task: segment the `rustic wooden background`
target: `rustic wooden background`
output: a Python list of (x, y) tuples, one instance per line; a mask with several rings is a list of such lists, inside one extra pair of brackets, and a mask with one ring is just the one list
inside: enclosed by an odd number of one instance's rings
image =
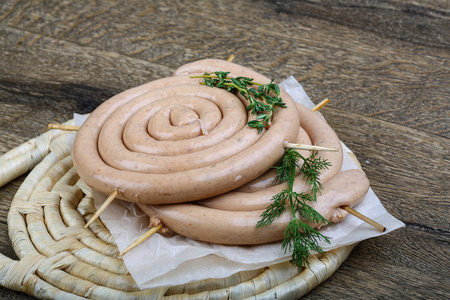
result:
[[(425, 299), (450, 297), (449, 168), (450, 130), (449, 114), (450, 0), (394, 0), (372, 1), (343, 0), (277, 1), (264, 0), (244, 1), (74, 1), (34, 1), (2, 0), (0, 7), (0, 155), (43, 132), (48, 122), (62, 122), (72, 118), (72, 112), (86, 113), (111, 96), (121, 91), (158, 78), (169, 76), (179, 65), (206, 57), (226, 59), (231, 53), (236, 55), (235, 61), (279, 80), (291, 75), (300, 81), (311, 98), (316, 103), (328, 96), (332, 101), (322, 112), (345, 143), (356, 153), (375, 191), (388, 211), (406, 224), (406, 228), (360, 243), (332, 277), (304, 297), (308, 299), (383, 298)], [(15, 259), (8, 237), (6, 217), (11, 199), (25, 176), (21, 176), (0, 189), (0, 252)], [(28, 299), (27, 295), (0, 288), (0, 299)]]

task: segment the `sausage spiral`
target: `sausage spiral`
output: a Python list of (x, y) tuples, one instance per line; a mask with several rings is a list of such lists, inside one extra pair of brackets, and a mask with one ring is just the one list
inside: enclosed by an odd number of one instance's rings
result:
[(278, 108), (273, 118), (271, 126), (258, 135), (258, 130), (245, 125), (252, 117), (246, 111), (246, 100), (223, 90), (200, 85), (198, 79), (191, 78), (187, 74), (223, 70), (240, 76), (251, 77), (261, 83), (270, 83), (269, 79), (242, 66), (219, 60), (212, 60), (205, 66), (205, 61), (187, 65), (179, 69), (174, 76), (154, 81), (116, 95), (98, 107), (89, 117), (77, 133), (73, 148), (73, 156), (74, 164), (81, 178), (90, 186), (106, 194), (110, 194), (115, 190), (119, 191), (119, 198), (135, 203), (158, 204), (178, 203), (202, 199), (221, 194), (236, 188), (252, 180), (265, 172), (283, 155), (285, 143), (294, 140), (298, 133), (299, 115), (292, 99), (282, 90), (281, 95), (288, 108)]

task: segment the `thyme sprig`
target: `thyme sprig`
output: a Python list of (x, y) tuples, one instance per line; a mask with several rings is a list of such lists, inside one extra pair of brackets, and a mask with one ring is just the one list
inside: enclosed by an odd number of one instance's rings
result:
[[(308, 259), (311, 251), (322, 253), (322, 249), (318, 244), (321, 239), (329, 243), (329, 238), (323, 235), (317, 230), (311, 227), (308, 223), (313, 223), (326, 225), (330, 222), (321, 215), (312, 207), (308, 203), (317, 201), (317, 196), (321, 194), (322, 186), (319, 179), (320, 171), (327, 168), (331, 165), (328, 161), (317, 157), (317, 151), (312, 151), (310, 156), (306, 158), (293, 149), (289, 149), (285, 152), (280, 165), (276, 167), (277, 174), (274, 181), (286, 182), (288, 187), (274, 196), (271, 203), (261, 216), (261, 220), (257, 223), (256, 227), (262, 227), (272, 224), (274, 220), (282, 215), (288, 207), (292, 218), (284, 232), (284, 239), (282, 243), (282, 247), (285, 252), (292, 252), (292, 263), (300, 268), (305, 264), (309, 266)], [(310, 185), (310, 193), (298, 193), (293, 190), (293, 186), (297, 167)], [(300, 160), (304, 163), (300, 165)]]
[[(227, 77), (230, 72), (218, 71), (211, 73), (205, 73), (201, 76), (205, 80), (201, 83), (208, 86), (213, 87), (223, 88), (232, 93), (237, 93), (241, 95), (250, 102), (246, 109), (257, 117), (253, 120), (249, 121), (247, 125), (254, 128), (258, 128), (258, 132), (261, 133), (264, 128), (270, 127), (272, 117), (274, 112), (276, 112), (275, 107), (287, 107), (280, 96), (280, 87), (272, 81), (268, 84), (254, 83), (253, 78), (243, 77)], [(200, 76), (193, 76), (193, 78), (201, 77)], [(252, 86), (257, 86), (257, 89), (256, 89)]]

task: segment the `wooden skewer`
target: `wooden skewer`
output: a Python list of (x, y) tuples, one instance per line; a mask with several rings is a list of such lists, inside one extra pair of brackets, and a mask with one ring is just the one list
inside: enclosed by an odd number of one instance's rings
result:
[(301, 144), (289, 143), (287, 143), (286, 146), (287, 148), (291, 148), (304, 150), (317, 151), (331, 151), (336, 152), (339, 150), (337, 149), (329, 148), (318, 146)]
[[(369, 224), (373, 226), (382, 232), (386, 232), (386, 228), (380, 224), (376, 222), (362, 214), (354, 210), (348, 206), (344, 206), (343, 208), (351, 214)], [(315, 112), (319, 110), (331, 101), (327, 98), (323, 100), (311, 110)], [(298, 145), (301, 147), (293, 147), (291, 146), (296, 144), (293, 144), (289, 143), (285, 146), (287, 147), (299, 149), (309, 150), (309, 149), (304, 149), (303, 146), (309, 146), (307, 145)], [(332, 150), (327, 150), (330, 151), (338, 151), (335, 149), (330, 149)], [(324, 150), (322, 149), (311, 149), (311, 150)], [(318, 146), (314, 146), (312, 147), (316, 147)], [(319, 147), (322, 148), (324, 147)]]
[(71, 125), (53, 124), (48, 124), (48, 128), (51, 129), (56, 129), (68, 131), (78, 131), (80, 127), (80, 126)]
[(351, 214), (364, 221), (369, 224), (373, 226), (382, 232), (386, 232), (386, 228), (380, 224), (376, 222), (362, 214), (354, 210), (348, 206), (341, 207)]
[(312, 111), (316, 112), (317, 111), (319, 110), (331, 101), (327, 98), (326, 98), (323, 100), (312, 109)]
[[(362, 220), (378, 229), (382, 232), (386, 232), (386, 228), (380, 224), (376, 222), (362, 214), (354, 210), (348, 206), (341, 207), (349, 212), (349, 213)], [(311, 110), (315, 112), (319, 110), (331, 101), (327, 98), (324, 99)]]
[(161, 223), (159, 226), (153, 227), (137, 239), (130, 245), (124, 250), (119, 254), (119, 256), (123, 256), (124, 254), (137, 246), (154, 234), (163, 227)]
[(99, 216), (107, 207), (114, 199), (118, 194), (119, 193), (116, 189), (106, 200), (96, 212), (84, 227), (85, 228), (86, 228), (95, 220), (99, 217)]
[(233, 55), (232, 53), (227, 60), (228, 62), (232, 62), (232, 61), (235, 57), (234, 53)]

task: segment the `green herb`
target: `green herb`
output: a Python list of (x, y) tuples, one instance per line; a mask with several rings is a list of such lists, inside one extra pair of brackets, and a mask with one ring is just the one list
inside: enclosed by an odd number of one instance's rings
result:
[[(311, 251), (323, 252), (318, 243), (323, 240), (329, 243), (329, 239), (306, 223), (329, 224), (329, 221), (312, 208), (307, 202), (315, 202), (322, 189), (319, 179), (320, 171), (329, 167), (331, 164), (317, 156), (317, 151), (312, 151), (310, 156), (306, 158), (293, 149), (288, 149), (283, 156), (281, 165), (276, 167), (277, 173), (274, 181), (287, 182), (288, 188), (277, 194), (272, 199), (272, 203), (263, 213), (256, 227), (261, 227), (269, 225), (284, 213), (289, 205), (292, 218), (285, 230), (282, 248), (286, 251), (292, 251), (292, 263), (300, 268), (305, 264), (309, 265), (308, 259)], [(251, 111), (256, 116), (255, 120), (249, 121), (248, 126), (257, 128), (260, 134), (264, 128), (268, 128), (276, 106), (286, 107), (280, 96), (280, 87), (272, 82), (268, 84), (255, 83), (252, 78), (244, 77), (228, 77), (229, 72), (218, 71), (213, 73), (205, 73), (201, 76), (192, 76), (192, 78), (203, 78), (204, 82), (200, 83), (212, 87), (223, 88), (232, 93), (239, 93), (251, 103), (247, 106), (247, 111)], [(311, 186), (310, 193), (298, 193), (293, 190), (293, 186), (297, 167)], [(252, 86), (258, 86), (257, 90)], [(299, 164), (300, 158), (303, 163)]]
[[(292, 251), (292, 263), (300, 268), (305, 264), (309, 265), (308, 259), (311, 251), (322, 253), (322, 249), (318, 244), (321, 239), (329, 243), (329, 239), (313, 228), (307, 223), (329, 224), (329, 221), (322, 216), (307, 203), (310, 202), (315, 202), (322, 189), (319, 179), (320, 171), (327, 168), (331, 165), (328, 161), (317, 157), (317, 151), (312, 151), (310, 156), (306, 158), (293, 149), (288, 149), (283, 156), (281, 164), (276, 168), (277, 174), (274, 181), (287, 182), (288, 187), (273, 197), (271, 203), (261, 216), (261, 220), (256, 224), (257, 228), (269, 225), (277, 218), (281, 216), (286, 210), (289, 207), (292, 218), (284, 232), (284, 238), (282, 246), (285, 252)], [(311, 186), (310, 193), (298, 193), (293, 190), (293, 185), (295, 178), (297, 167)], [(299, 164), (300, 158), (303, 162), (302, 166)]]
[[(256, 115), (255, 119), (248, 122), (248, 126), (255, 128), (258, 128), (258, 132), (261, 133), (264, 128), (270, 127), (271, 120), (276, 106), (282, 107), (286, 107), (280, 96), (280, 87), (273, 82), (273, 78), (269, 84), (264, 84), (253, 82), (253, 78), (243, 77), (227, 77), (230, 72), (218, 71), (213, 73), (206, 73), (202, 76), (193, 76), (193, 78), (199, 77), (204, 78), (203, 84), (213, 87), (223, 88), (232, 93), (238, 93), (248, 100), (249, 104), (247, 107), (247, 111), (251, 111), (252, 114)], [(258, 86), (256, 90), (253, 86)]]

